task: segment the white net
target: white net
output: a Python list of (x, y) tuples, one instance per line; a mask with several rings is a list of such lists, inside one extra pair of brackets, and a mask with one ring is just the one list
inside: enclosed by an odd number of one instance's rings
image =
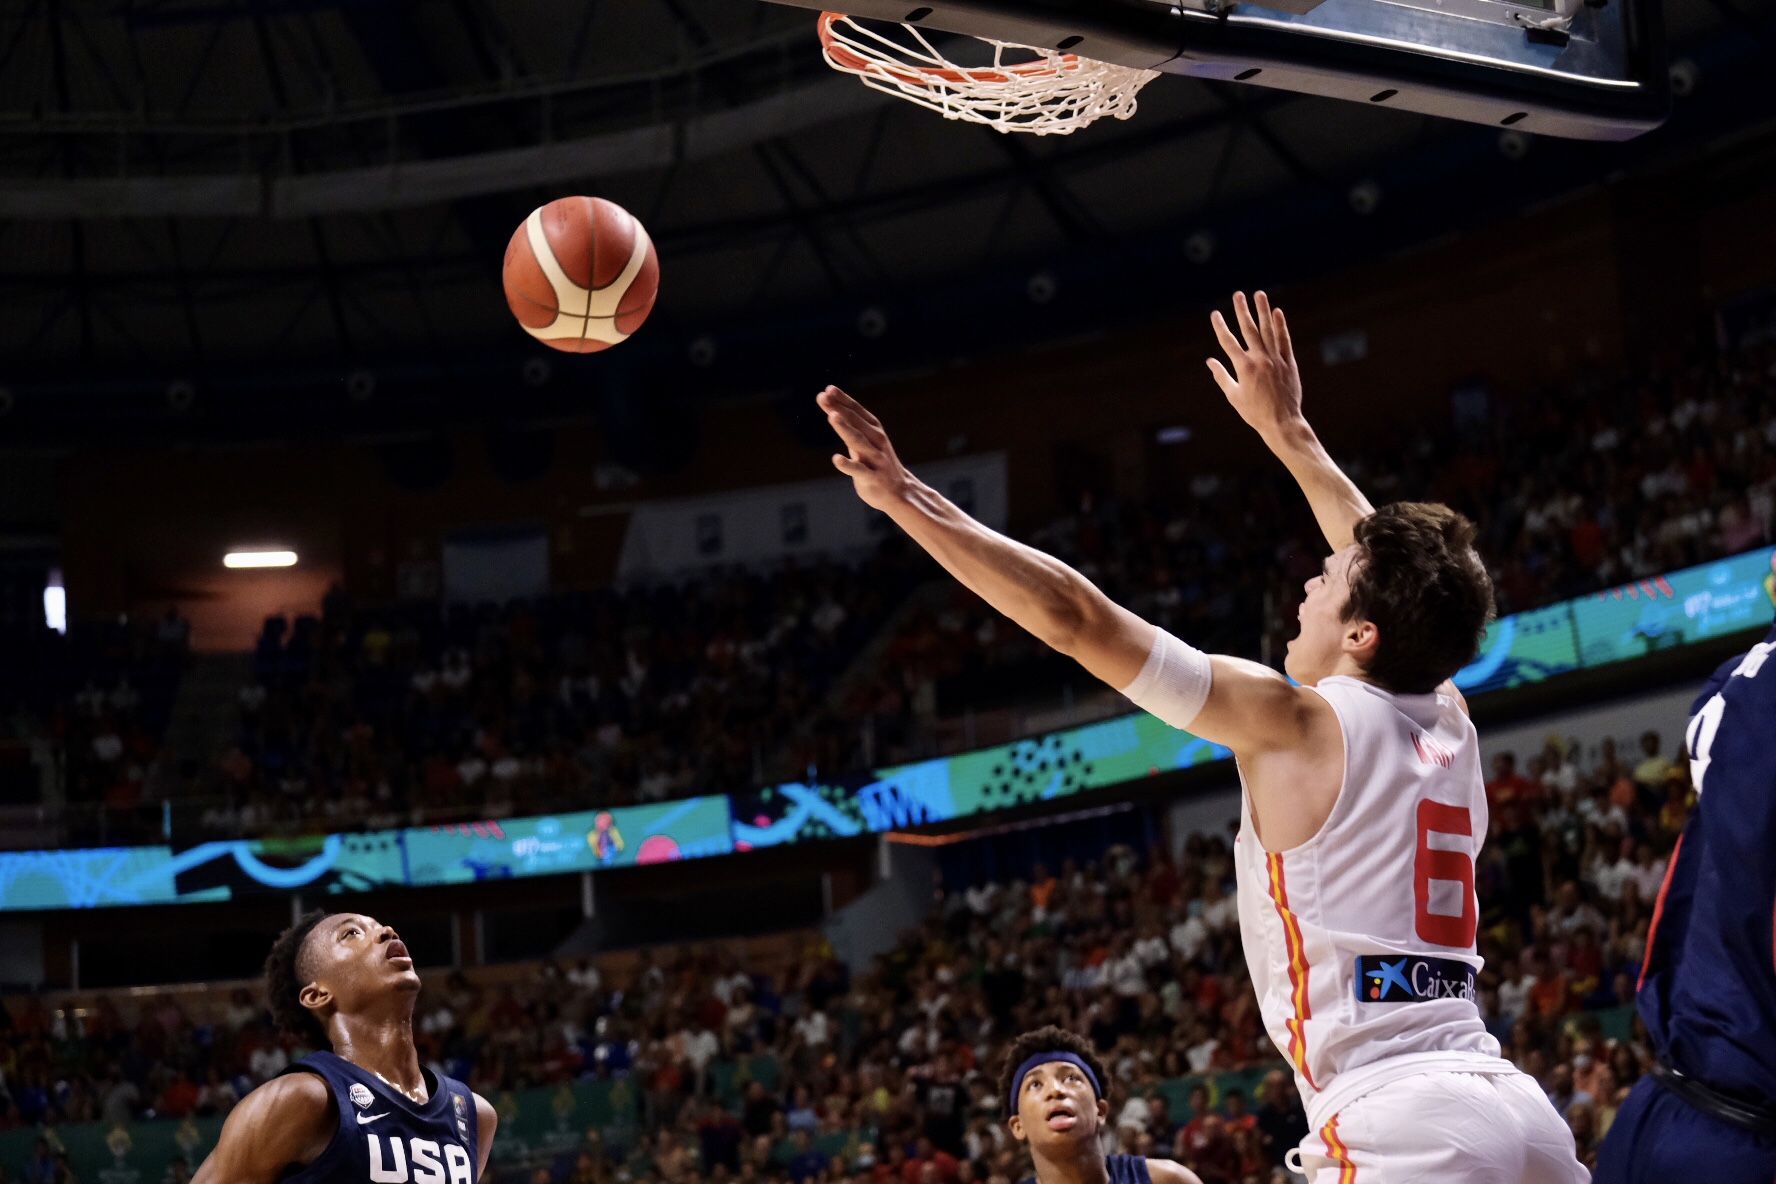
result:
[(1061, 51), (980, 39), (992, 51), (990, 64), (969, 67), (949, 60), (914, 26), (901, 24), (898, 36), (868, 28), (842, 13), (826, 12), (819, 23), (825, 59), (834, 69), (856, 76), (873, 89), (902, 98), (952, 119), (986, 125), (1000, 131), (1043, 135), (1072, 133), (1107, 115), (1126, 120), (1136, 112), (1138, 92), (1159, 73), (1106, 63)]

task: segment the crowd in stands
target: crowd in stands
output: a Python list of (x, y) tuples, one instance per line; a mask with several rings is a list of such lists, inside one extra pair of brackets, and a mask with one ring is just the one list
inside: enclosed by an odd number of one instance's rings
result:
[[(1020, 1032), (1053, 1022), (1090, 1036), (1110, 1071), (1115, 1142), (1126, 1151), (1179, 1158), (1210, 1184), (1288, 1181), (1281, 1157), (1306, 1131), (1300, 1100), (1263, 1028), (1239, 945), (1228, 835), (1193, 835), (1176, 858), (1115, 846), (1096, 863), (1035, 870), (1025, 881), (939, 886), (927, 917), (886, 954), (855, 975), (815, 938), (793, 972), (774, 980), (707, 946), (648, 955), (619, 982), (588, 961), (566, 968), (547, 962), (515, 984), (484, 987), (463, 973), (432, 972), (415, 1017), (421, 1058), (493, 1098), (508, 1090), (594, 1078), (623, 1078), (638, 1096), (638, 1119), (587, 1131), (583, 1146), (535, 1169), (530, 1184), (1014, 1184), (1028, 1172), (1005, 1127), (997, 1080), (1004, 1048)], [(1587, 1164), (1650, 1057), (1642, 1032), (1606, 1009), (1628, 1006), (1664, 864), (1692, 801), (1686, 766), (1649, 733), (1632, 760), (1610, 743), (1590, 754), (1555, 738), (1524, 764), (1501, 757), (1488, 784), (1493, 828), (1475, 880), (1481, 904), (1481, 1012), (1508, 1057), (1535, 1077), (1570, 1123)], [(301, 1051), (271, 1028), (263, 1003), (245, 989), (208, 1011), (195, 1013), (170, 996), (133, 999), (133, 1015), (103, 998), (79, 1016), (28, 1000), (0, 1009), (0, 1126), (221, 1114)], [(1252, 1096), (1223, 1089), (1210, 1075), (1246, 1067), (1263, 1074)], [(777, 1068), (772, 1080), (733, 1071), (764, 1056)], [(71, 1184), (65, 1177), (25, 1175), (30, 1184)]]
[[(1000, 706), (1061, 703), (1069, 691), (1103, 694), (1080, 670), (1001, 618), (896, 536), (864, 562), (813, 561), (766, 573), (728, 569), (664, 585), (594, 591), (502, 606), (360, 605), (338, 592), (318, 617), (267, 621), (250, 682), (239, 690), (239, 741), (206, 766), (153, 779), (158, 790), (188, 804), (173, 812), (175, 832), (194, 838), (493, 817), (738, 790), (816, 775), (835, 777), (971, 746), (976, 737), (943, 721)], [(1504, 613), (1772, 542), (1776, 523), (1776, 344), (1699, 351), (1660, 367), (1514, 398), (1467, 389), (1438, 423), (1379, 423), (1347, 467), (1374, 500), (1441, 498), (1476, 519)], [(1134, 610), (1209, 650), (1280, 661), (1304, 581), (1317, 571), (1324, 548), (1302, 500), (1281, 471), (1192, 475), (1188, 496), (1165, 504), (1094, 500), (1025, 536), (1068, 561)], [(135, 806), (156, 753), (152, 698), (133, 670), (111, 663), (65, 694), (56, 710), (73, 801), (104, 801), (120, 823)], [(147, 833), (159, 832), (159, 811), (141, 811)]]
[(18, 735), (46, 737), (59, 766), (70, 841), (113, 841), (135, 837), (129, 822), (149, 796), (149, 775), (159, 755), (189, 648), (189, 624), (172, 608), (163, 617), (147, 619), (129, 618), (75, 622), (65, 633), (13, 622), (3, 636), (8, 651), (0, 678), (0, 723), (9, 722)]
[(861, 561), (789, 563), (767, 572), (724, 569), (690, 580), (495, 605), (364, 607), (336, 589), (318, 617), (268, 620), (255, 654), (253, 679), (239, 692), (239, 741), (198, 789), (209, 801), (198, 821), (203, 832), (229, 835), (276, 829), (342, 829), (540, 812), (566, 804), (608, 806), (751, 788), (776, 771), (781, 739), (814, 710), (829, 686), (922, 574), (898, 539)]

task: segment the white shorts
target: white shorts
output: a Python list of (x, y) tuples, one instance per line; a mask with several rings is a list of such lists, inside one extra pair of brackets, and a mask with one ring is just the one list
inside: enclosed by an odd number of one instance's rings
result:
[(1588, 1184), (1589, 1175), (1576, 1159), (1573, 1136), (1538, 1085), (1527, 1074), (1435, 1071), (1396, 1079), (1356, 1098), (1309, 1135), (1299, 1148), (1300, 1168), (1311, 1184), (1409, 1184), (1433, 1181), (1467, 1184)]

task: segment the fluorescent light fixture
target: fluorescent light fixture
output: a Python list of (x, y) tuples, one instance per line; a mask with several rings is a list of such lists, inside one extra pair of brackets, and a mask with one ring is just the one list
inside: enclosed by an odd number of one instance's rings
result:
[(295, 566), (299, 558), (294, 551), (284, 550), (274, 550), (252, 551), (230, 551), (223, 558), (224, 566), (231, 569), (279, 568)]
[(46, 627), (65, 635), (67, 631), (66, 596), (65, 589), (61, 584), (59, 574), (52, 574), (50, 583), (43, 590), (43, 603)]

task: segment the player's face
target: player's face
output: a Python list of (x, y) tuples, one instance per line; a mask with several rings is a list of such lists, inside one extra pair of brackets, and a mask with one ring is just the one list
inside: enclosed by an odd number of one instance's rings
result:
[(1095, 1138), (1108, 1116), (1108, 1102), (1097, 1098), (1090, 1081), (1078, 1067), (1070, 1063), (1058, 1061), (1035, 1066), (1025, 1077), (1019, 1092), (1017, 1115), (1011, 1120), (1011, 1131), (1021, 1141), (1029, 1141), (1034, 1152)]
[(356, 914), (334, 914), (323, 920), (308, 936), (306, 954), (311, 983), (327, 992), (335, 1009), (348, 1014), (371, 1001), (393, 992), (419, 991), (420, 981), (410, 954), (394, 929), (367, 916)]
[(1365, 629), (1373, 630), (1366, 622), (1345, 620), (1343, 615), (1350, 598), (1349, 571), (1358, 554), (1358, 547), (1354, 544), (1333, 554), (1325, 560), (1320, 573), (1306, 582), (1304, 598), (1298, 613), (1300, 632), (1288, 643), (1285, 661), (1285, 671), (1302, 685), (1312, 685), (1335, 672), (1342, 656), (1356, 646)]

